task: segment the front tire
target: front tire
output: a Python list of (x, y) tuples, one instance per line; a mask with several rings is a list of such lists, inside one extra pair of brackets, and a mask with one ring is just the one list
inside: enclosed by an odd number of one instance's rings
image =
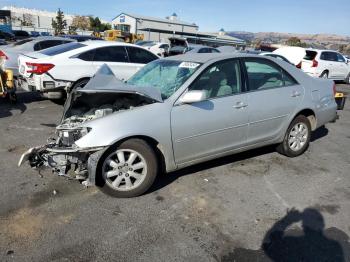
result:
[(131, 139), (123, 142), (119, 145), (110, 148), (102, 159), (97, 167), (97, 178), (102, 182), (101, 189), (103, 192), (115, 197), (126, 198), (139, 196), (146, 192), (152, 185), (158, 173), (158, 162), (153, 148), (143, 140), (139, 139)]
[(296, 157), (302, 154), (306, 151), (309, 146), (311, 134), (311, 126), (309, 120), (303, 115), (299, 115), (293, 120), (288, 128), (282, 143), (278, 145), (277, 150), (280, 153), (289, 157)]

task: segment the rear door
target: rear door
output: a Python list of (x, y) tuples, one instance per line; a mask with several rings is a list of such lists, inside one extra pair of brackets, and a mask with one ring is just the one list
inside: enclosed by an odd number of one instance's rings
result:
[(126, 48), (130, 64), (130, 74), (128, 78), (129, 78), (139, 70), (146, 64), (155, 60), (159, 58), (151, 52), (142, 48), (135, 47), (131, 46), (127, 46)]
[(270, 60), (262, 58), (245, 58), (243, 62), (246, 72), (248, 87), (248, 99), (249, 125), (247, 139), (247, 144), (255, 144), (274, 139), (285, 129), (291, 116), (295, 114), (299, 103), (303, 100), (305, 90), (300, 84), (283, 69), (278, 65)]
[(337, 67), (337, 71), (340, 73), (337, 76), (337, 78), (341, 79), (345, 79), (349, 73), (349, 69), (347, 60), (340, 54), (338, 53), (336, 53), (337, 57), (337, 61), (336, 63)]
[(134, 67), (129, 61), (126, 50), (124, 46), (106, 46), (108, 47), (103, 47), (95, 49), (95, 52), (92, 64), (94, 68), (95, 73), (103, 64), (107, 64), (112, 70), (116, 77), (121, 80), (127, 80), (131, 76), (134, 71)]

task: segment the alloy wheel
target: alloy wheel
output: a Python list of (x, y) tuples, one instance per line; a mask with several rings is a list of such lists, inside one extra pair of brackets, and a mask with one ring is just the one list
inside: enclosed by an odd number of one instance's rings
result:
[(300, 150), (306, 145), (308, 138), (308, 127), (303, 123), (296, 123), (298, 124), (294, 125), (290, 132), (288, 136), (288, 145), (292, 151), (298, 151)]
[(147, 173), (147, 164), (143, 156), (139, 153), (133, 150), (129, 149), (119, 149), (108, 156), (104, 162), (103, 167), (103, 175), (107, 184), (115, 190), (120, 191), (128, 191), (136, 188), (145, 180)]

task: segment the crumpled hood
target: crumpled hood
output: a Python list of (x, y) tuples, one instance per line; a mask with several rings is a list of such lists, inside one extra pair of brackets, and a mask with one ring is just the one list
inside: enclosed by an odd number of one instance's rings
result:
[[(116, 77), (108, 66), (104, 64), (96, 73), (84, 87), (72, 91), (69, 96), (64, 106), (63, 114), (61, 120), (61, 124), (66, 119), (75, 116), (84, 115), (88, 112), (92, 117), (93, 113), (89, 110), (94, 110), (110, 108), (109, 112), (113, 112), (130, 108), (132, 108), (146, 104), (157, 102), (163, 102), (160, 91), (155, 88), (139, 87), (127, 84), (116, 78)], [(80, 112), (75, 111), (77, 108), (81, 108)]]
[(160, 91), (155, 88), (135, 87), (137, 86), (130, 85), (120, 80), (115, 76), (111, 70), (108, 65), (104, 64), (96, 73), (84, 87), (77, 90), (75, 92), (90, 93), (98, 93), (102, 92), (109, 93), (121, 93), (136, 94), (150, 98), (158, 102), (163, 102)]

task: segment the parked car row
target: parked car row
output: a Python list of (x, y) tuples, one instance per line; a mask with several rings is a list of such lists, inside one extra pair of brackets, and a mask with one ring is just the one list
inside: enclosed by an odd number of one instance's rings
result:
[(320, 78), (318, 77), (329, 79), (341, 81), (345, 81), (346, 83), (350, 83), (350, 64), (348, 59), (344, 56), (338, 52), (330, 50), (309, 49), (305, 49), (300, 47), (285, 47), (278, 49), (272, 53), (274, 53), (285, 57), (293, 63), (299, 68), (309, 75), (313, 77)]
[(151, 52), (141, 47), (127, 43), (103, 41), (87, 41), (85, 42), (74, 42), (57, 46), (32, 53), (21, 55), (18, 60), (20, 78), (19, 79), (21, 87), (27, 90), (39, 91), (47, 97), (51, 99), (59, 99), (65, 96), (65, 93), (84, 86), (100, 67), (104, 64), (108, 64), (117, 78), (124, 81), (128, 79), (146, 64), (160, 58)]
[(13, 43), (14, 44), (4, 46), (0, 48), (0, 57), (3, 57), (3, 66), (7, 69), (13, 70), (13, 74), (16, 78), (18, 75), (18, 59), (20, 55), (37, 51), (66, 43), (72, 42), (75, 40), (59, 37), (39, 37), (35, 38), (29, 38)]

